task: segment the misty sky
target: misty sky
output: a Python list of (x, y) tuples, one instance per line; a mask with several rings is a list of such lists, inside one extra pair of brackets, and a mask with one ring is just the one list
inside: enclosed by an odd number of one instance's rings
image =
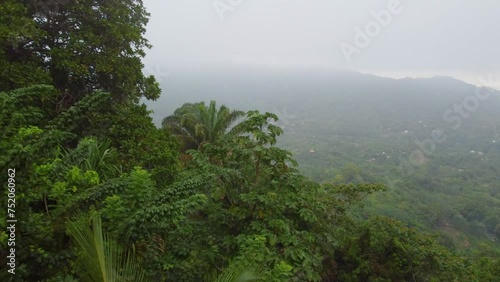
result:
[[(280, 67), (313, 67), (347, 69), (393, 77), (445, 75), (453, 76), (478, 85), (477, 76), (491, 74), (500, 81), (500, 0), (467, 1), (463, 0), (346, 0), (342, 1), (326, 0), (151, 0), (144, 0), (145, 6), (151, 14), (146, 36), (154, 46), (147, 54), (145, 64), (157, 72), (175, 74), (176, 69), (206, 68), (210, 66), (245, 65)], [(362, 45), (355, 43), (356, 27), (366, 33), (367, 26), (372, 33)], [(349, 63), (341, 48), (341, 44), (350, 48), (351, 54)], [(377, 24), (374, 14), (390, 14), (390, 18), (380, 16)]]

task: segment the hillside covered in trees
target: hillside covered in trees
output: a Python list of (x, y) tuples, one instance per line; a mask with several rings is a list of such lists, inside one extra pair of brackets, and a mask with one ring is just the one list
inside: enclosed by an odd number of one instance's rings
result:
[[(467, 253), (482, 244), (484, 248), (498, 248), (500, 221), (499, 183), (500, 137), (500, 92), (486, 86), (478, 87), (447, 77), (438, 77), (423, 79), (392, 79), (344, 71), (317, 70), (243, 69), (235, 68), (231, 73), (216, 70), (209, 75), (183, 72), (164, 85), (165, 93), (158, 101), (148, 103), (156, 123), (160, 124), (163, 116), (185, 101), (198, 101), (209, 97), (236, 108), (252, 108), (276, 113), (281, 119), (277, 123), (285, 132), (278, 140), (278, 145), (292, 152), (302, 173), (320, 183), (381, 183), (388, 187), (387, 191), (367, 197), (363, 216), (382, 215), (393, 217), (421, 230), (439, 232), (443, 244)], [(490, 84), (492, 78), (484, 77), (484, 82)], [(233, 93), (246, 93), (242, 97)], [(183, 93), (181, 99), (175, 93)], [(204, 89), (203, 94), (196, 89)]]
[[(225, 107), (218, 101), (187, 101), (161, 118), (161, 127), (155, 125), (144, 100), (160, 98), (160, 86), (154, 76), (144, 76), (142, 59), (150, 45), (144, 35), (149, 16), (141, 1), (68, 1), (54, 9), (29, 1), (5, 0), (0, 7), (0, 153), (2, 196), (0, 244), (1, 281), (494, 281), (500, 274), (498, 251), (493, 248), (480, 249), (476, 252), (462, 253), (443, 243), (437, 235), (423, 232), (389, 216), (366, 215), (363, 204), (375, 209), (384, 193), (394, 193), (394, 188), (384, 184), (383, 177), (370, 170), (365, 175), (360, 167), (348, 164), (340, 169), (335, 167), (321, 178), (313, 174), (311, 167), (299, 170), (297, 159), (302, 163), (307, 155), (283, 149), (277, 139), (289, 128), (281, 129), (279, 115), (271, 110)], [(319, 152), (323, 149), (318, 144), (312, 147)]]

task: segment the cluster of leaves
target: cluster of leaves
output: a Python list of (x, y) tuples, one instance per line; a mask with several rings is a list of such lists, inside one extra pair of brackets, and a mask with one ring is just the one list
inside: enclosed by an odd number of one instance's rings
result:
[[(123, 198), (122, 205), (130, 210), (138, 210), (144, 202), (150, 202), (157, 188), (156, 180), (161, 180), (163, 185), (168, 185), (178, 168), (177, 156), (175, 144), (164, 132), (155, 128), (146, 112), (138, 112), (135, 116), (139, 122), (130, 127), (144, 127), (141, 146), (157, 152), (155, 156), (142, 155), (130, 160), (128, 154), (121, 154), (113, 144), (119, 143), (115, 136), (84, 136), (84, 132), (100, 132), (94, 129), (92, 117), (107, 113), (105, 109), (110, 95), (101, 91), (87, 96), (65, 111), (59, 112), (54, 103), (58, 93), (52, 86), (38, 85), (7, 92), (1, 92), (0, 126), (1, 134), (0, 148), (2, 152), (0, 163), (2, 171), (12, 168), (16, 168), (16, 217), (22, 224), (16, 239), (24, 243), (17, 246), (17, 278), (28, 280), (44, 280), (59, 274), (73, 274), (70, 262), (74, 254), (66, 232), (66, 224), (71, 213), (77, 210), (88, 211), (93, 206), (103, 206), (102, 211), (110, 215), (105, 219), (114, 219), (119, 212), (113, 209), (113, 199)], [(82, 205), (79, 200), (101, 186), (117, 188), (116, 192), (111, 191), (102, 198), (97, 198)], [(137, 163), (149, 165), (149, 172), (139, 168), (125, 171), (126, 167)], [(125, 223), (129, 214), (121, 213), (119, 218)], [(6, 244), (5, 230), (1, 232), (2, 244)], [(2, 262), (5, 258), (7, 249), (2, 249)], [(5, 184), (7, 175), (2, 173), (1, 179)], [(115, 195), (118, 191), (127, 191), (120, 196)], [(1, 211), (5, 219), (5, 210)], [(6, 223), (2, 223), (3, 230)]]
[(465, 264), (463, 259), (450, 253), (447, 249), (437, 243), (436, 238), (415, 231), (392, 219), (375, 217), (362, 224), (346, 244), (335, 254), (338, 271), (335, 276), (341, 281), (455, 281), (467, 276)]

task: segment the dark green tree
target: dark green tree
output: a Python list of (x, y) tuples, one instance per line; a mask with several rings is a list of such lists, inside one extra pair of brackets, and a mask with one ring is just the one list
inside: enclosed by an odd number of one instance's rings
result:
[(145, 11), (142, 1), (130, 0), (96, 1), (91, 0), (75, 1), (55, 1), (7, 0), (2, 2), (0, 10), (0, 65), (2, 69), (0, 76), (0, 91), (6, 91), (41, 83), (53, 84), (60, 94), (58, 101), (60, 108), (67, 108), (94, 91), (102, 90), (110, 93), (114, 101), (138, 101), (142, 96), (152, 100), (158, 98), (160, 93), (159, 86), (153, 76), (145, 77), (142, 72), (143, 66), (141, 58), (145, 56), (144, 49), (150, 47), (148, 41), (143, 37), (149, 14)]

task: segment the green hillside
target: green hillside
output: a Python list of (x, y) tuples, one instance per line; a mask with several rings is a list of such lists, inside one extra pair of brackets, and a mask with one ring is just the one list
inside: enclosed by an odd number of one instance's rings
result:
[(366, 198), (367, 207), (362, 216), (381, 215), (390, 216), (423, 230), (440, 232), (444, 236), (441, 241), (450, 247), (469, 250), (481, 242), (498, 247), (500, 216), (500, 92), (486, 87), (478, 87), (447, 77), (437, 77), (426, 79), (390, 79), (344, 71), (300, 70), (291, 71), (254, 69), (226, 73), (214, 71), (206, 75), (181, 73), (164, 87), (164, 97), (149, 106), (155, 111), (152, 117), (160, 117), (168, 113), (168, 107), (163, 107), (163, 99), (173, 105), (180, 100), (189, 101), (216, 99), (236, 108), (255, 108), (274, 112), (281, 118), (277, 124), (284, 129), (284, 134), (279, 140), (279, 144), (293, 153), (299, 164), (299, 168), (304, 174), (321, 183), (382, 183), (390, 189)]

